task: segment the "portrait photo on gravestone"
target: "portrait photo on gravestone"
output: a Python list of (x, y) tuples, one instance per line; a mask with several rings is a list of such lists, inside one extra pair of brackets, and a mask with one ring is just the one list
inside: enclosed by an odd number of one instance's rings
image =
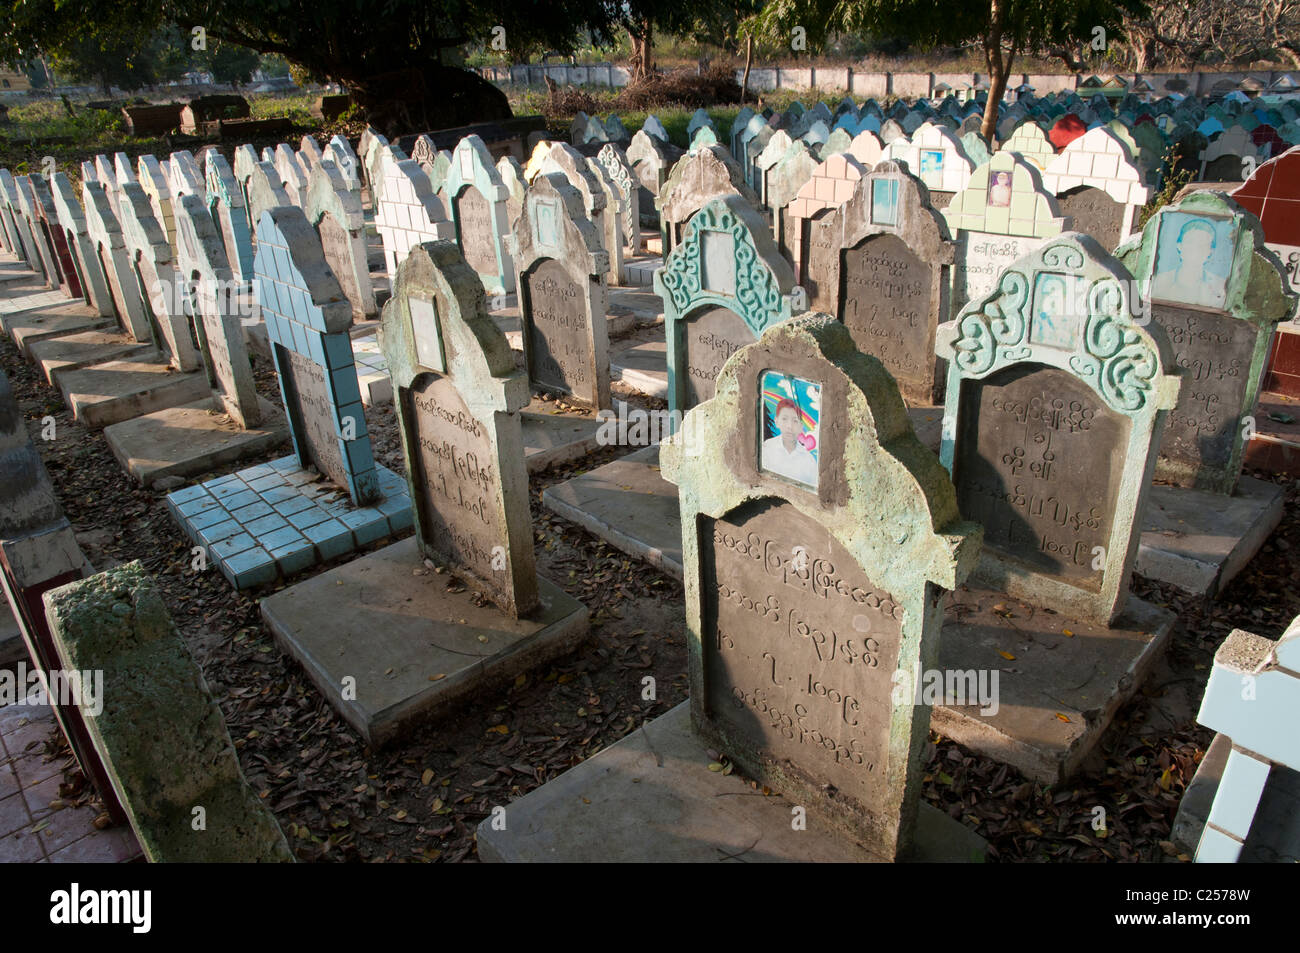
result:
[[(30, 864), (11, 886), (13, 911), (43, 924), (54, 891), (87, 890), (87, 926), (112, 913), (99, 891), (153, 889), (157, 931), (249, 932), (247, 907), (271, 909), (267, 936), (342, 939), (342, 910), (301, 874), (211, 890), (209, 863), (337, 863), (350, 908), (408, 920), (445, 897), (487, 912), (493, 940), (564, 928), (593, 905), (496, 883), (426, 883), (364, 864), (818, 864), (774, 919), (796, 924), (811, 904), (913, 926), (1007, 921), (1027, 937), (1152, 923), (1201, 927), (1240, 945), (1237, 916), (1286, 920), (1286, 881), (1258, 865), (1300, 862), (1300, 0), (1130, 0), (556, 3), (93, 4), (24, 0), (0, 15), (0, 709), (0, 863)], [(828, 883), (844, 863), (900, 865), (853, 888)], [(940, 889), (930, 863), (986, 865), (987, 874)], [(603, 893), (637, 904), (639, 874)], [(514, 909), (522, 897), (550, 905), (546, 920)], [(57, 863), (123, 865), (65, 877)]]

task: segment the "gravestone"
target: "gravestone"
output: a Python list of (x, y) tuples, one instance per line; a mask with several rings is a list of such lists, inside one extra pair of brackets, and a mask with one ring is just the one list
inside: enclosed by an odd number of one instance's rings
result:
[(618, 145), (611, 143), (603, 146), (597, 157), (597, 161), (612, 180), (622, 200), (624, 211), (624, 250), (633, 256), (638, 253), (640, 246), (640, 200), (641, 184), (636, 172), (628, 161), (626, 155)]
[(581, 195), (558, 173), (539, 175), (533, 183), (513, 237), (512, 253), (520, 271), (520, 301), (525, 362), (532, 387), (568, 394), (577, 402), (598, 409), (610, 406), (607, 316), (606, 254), (583, 211)]
[(984, 524), (987, 530), (978, 581), (1064, 613), (1075, 613), (1106, 626), (1122, 612), (1138, 540), (1138, 522), (1156, 462), (1156, 449), (1167, 413), (1177, 402), (1179, 378), (1165, 370), (1171, 363), (1163, 329), (1145, 326), (1127, 271), (1088, 236), (1069, 232), (1052, 239), (1002, 271), (994, 290), (964, 307), (958, 319), (939, 328), (937, 352), (949, 362), (941, 457), (953, 475), (962, 512)]
[(789, 256), (795, 267), (796, 282), (807, 291), (809, 310), (834, 312), (833, 297), (826, 287), (827, 278), (834, 280), (838, 250), (830, 250), (823, 227), (830, 221), (830, 212), (839, 207), (852, 196), (855, 184), (867, 170), (851, 156), (837, 154), (823, 161), (799, 190), (786, 209), (790, 235)]
[(1050, 162), (1042, 177), (1044, 189), (1056, 195), (1061, 214), (1071, 218), (1071, 229), (1093, 235), (1104, 248), (1113, 249), (1128, 238), (1136, 228), (1139, 215), (1152, 196), (1152, 190), (1144, 184), (1142, 171), (1133, 160), (1125, 146), (1105, 127), (1097, 127), (1075, 139)]
[(668, 176), (672, 163), (672, 159), (664, 142), (639, 131), (633, 138), (627, 152), (627, 159), (632, 165), (641, 187), (640, 194), (639, 211), (641, 216), (656, 217), (656, 201), (663, 183)]
[(196, 194), (202, 199), (206, 199), (203, 174), (200, 170), (193, 155), (187, 150), (179, 150), (172, 153), (170, 159), (165, 165), (164, 171), (167, 176), (173, 202), (186, 194)]
[(270, 162), (263, 161), (252, 164), (245, 185), (250, 218), (263, 215), (268, 210), (293, 204), (280, 179), (279, 174)]
[(1039, 168), (1043, 172), (1056, 156), (1056, 150), (1039, 123), (1032, 119), (1026, 119), (1017, 125), (1011, 135), (1004, 140), (998, 150), (1017, 153)]
[(190, 329), (190, 322), (182, 307), (177, 306), (182, 280), (176, 268), (175, 256), (145, 192), (137, 182), (123, 182), (120, 186), (118, 217), (132, 275), (139, 288), (152, 327), (172, 367), (180, 371), (193, 371), (201, 366), (202, 358)]
[(428, 178), (414, 160), (400, 160), (386, 164), (386, 181), (377, 186), (380, 197), (375, 208), (375, 224), (383, 243), (387, 272), (390, 282), (395, 281), (397, 268), (415, 245), (428, 240), (455, 240), (455, 226), (447, 217), (441, 202), (433, 193)]
[(713, 121), (705, 109), (699, 108), (694, 113), (688, 123), (687, 130), (687, 137), (689, 141), (694, 138), (698, 130), (702, 128), (708, 128), (716, 132)]
[(63, 173), (55, 172), (48, 184), (50, 198), (54, 208), (55, 216), (50, 223), (53, 228), (57, 228), (67, 251), (67, 260), (61, 264), (71, 271), (82, 298), (96, 313), (106, 317), (116, 315), (124, 329), (130, 329), (141, 317), (138, 312), (132, 313), (125, 300), (113, 294), (114, 289), (108, 275), (111, 265), (101, 260), (99, 250), (90, 238), (86, 217), (69, 180)]
[(222, 237), (228, 261), (235, 276), (242, 282), (251, 282), (253, 257), (252, 238), (244, 195), (229, 164), (219, 151), (213, 150), (208, 152), (206, 160), (206, 182), (207, 204)]
[(739, 156), (742, 152), (740, 145), (740, 136), (756, 113), (750, 106), (743, 106), (733, 121), (730, 131), (728, 145), (733, 156)]
[(278, 143), (274, 150), (273, 165), (292, 204), (302, 207), (305, 201), (307, 184), (306, 178), (293, 150), (286, 143)]
[[(372, 747), (383, 746), (457, 702), (476, 699), (533, 667), (571, 650), (587, 634), (587, 610), (550, 581), (536, 575), (519, 410), (528, 400), (528, 385), (503, 335), (486, 312), (483, 285), (453, 242), (439, 241), (416, 245), (403, 262), (382, 319), (384, 355), (391, 371), (416, 535), (317, 576), (261, 601), (262, 613), (282, 649), (298, 660), (329, 701)], [(425, 559), (458, 580), (457, 586), (426, 568)]]
[(760, 215), (744, 198), (733, 194), (711, 199), (685, 225), (681, 243), (666, 256), (664, 266), (655, 272), (654, 287), (663, 300), (668, 370), (668, 399), (670, 411), (683, 412), (712, 397), (720, 369), (736, 351), (757, 339), (764, 329), (791, 317), (794, 274), (788, 262), (780, 256)]
[[(293, 855), (271, 811), (246, 782), (217, 700), (171, 618), (161, 592), (138, 560), (45, 593), (44, 609), (62, 667), (69, 671), (102, 673), (104, 696), (96, 706), (80, 706), (97, 755), (112, 785), (102, 792), (120, 800), (149, 862), (293, 862)], [(204, 825), (196, 835), (194, 806), (202, 805)]]
[[(232, 169), (235, 179), (244, 198), (244, 204), (246, 215), (249, 219), (248, 225), (251, 235), (256, 223), (251, 219), (252, 212), (250, 203), (250, 181), (254, 169), (260, 161), (253, 147), (247, 143), (237, 147), (234, 151), (232, 162)], [(278, 176), (274, 176), (278, 187)], [(289, 202), (286, 195), (285, 203)]]
[(831, 156), (848, 152), (852, 145), (853, 136), (845, 129), (841, 127), (832, 131), (820, 151), (819, 155), (823, 162)]
[(304, 211), (319, 235), (326, 263), (338, 281), (351, 307), (354, 321), (363, 321), (377, 317), (378, 311), (368, 264), (364, 218), (359, 193), (348, 189), (344, 178), (332, 159), (324, 159), (312, 169)]
[(819, 241), (827, 247), (815, 249), (811, 268), (825, 287), (816, 291), (817, 308), (834, 314), (846, 325), (858, 349), (882, 361), (909, 400), (925, 405), (939, 403), (943, 372), (934, 355), (937, 326), (949, 316), (951, 272), (956, 250), (943, 217), (930, 206), (924, 184), (899, 163), (886, 160), (856, 182), (849, 198), (825, 218)]
[(886, 152), (887, 159), (906, 161), (909, 171), (925, 183), (931, 194), (931, 199), (936, 208), (946, 205), (949, 196), (966, 189), (975, 167), (959, 141), (948, 128), (929, 121), (918, 127), (910, 139), (891, 141)]
[(497, 295), (513, 293), (515, 289), (515, 267), (505, 249), (505, 239), (511, 233), (506, 208), (508, 193), (497, 172), (487, 148), (476, 134), (460, 139), (452, 155), (450, 167), (444, 185), (456, 231), (457, 239), (468, 262), (480, 277), (488, 294)]
[(305, 163), (305, 170), (309, 178), (312, 168), (323, 160), (324, 154), (319, 144), (312, 135), (304, 135), (300, 141), (299, 156)]
[(153, 155), (142, 155), (137, 160), (138, 179), (143, 190), (150, 201), (155, 217), (166, 232), (169, 245), (177, 251), (175, 225), (170, 187), (158, 160)]
[[(114, 208), (108, 193), (98, 182), (83, 182), (82, 194), (84, 203), (87, 248), (85, 253), (93, 266), (107, 281), (122, 329), (137, 342), (154, 344), (154, 332), (142, 300), (141, 287), (131, 266), (130, 255)], [(61, 173), (55, 173), (56, 191), (68, 193), (63, 200), (70, 205), (77, 201), (71, 194), (71, 185)]]
[(693, 151), (713, 145), (719, 144), (719, 140), (716, 132), (712, 126), (702, 126), (696, 130), (691, 139), (689, 147), (689, 151)]
[[(65, 228), (60, 224), (50, 187), (42, 175), (28, 175), (20, 179), (20, 187), (25, 189), (28, 213), (33, 223), (34, 233), (39, 231), (38, 240), (43, 242), (49, 253), (50, 273), (57, 276), (58, 286), (66, 297), (75, 299), (80, 298), (90, 303), (92, 299), (88, 293), (83, 292), (77, 269), (76, 256), (72, 246), (68, 242)], [(100, 313), (106, 316), (112, 313), (96, 308)], [(101, 300), (95, 300), (97, 306)]]
[[(911, 849), (930, 710), (895, 690), (895, 674), (934, 666), (941, 624), (940, 594), (959, 586), (979, 554), (980, 528), (960, 519), (951, 483), (936, 459), (916, 441), (897, 390), (879, 363), (857, 352), (841, 324), (818, 313), (771, 327), (725, 367), (712, 400), (695, 408), (661, 452), (664, 476), (679, 487), (682, 517), (692, 727), (756, 782), (781, 792), (889, 861), (906, 856)], [(812, 462), (799, 476), (768, 445), (785, 437), (786, 416), (802, 431), (794, 446)], [(883, 520), (878, 503), (882, 492), (893, 502)]]
[(758, 158), (766, 147), (771, 138), (778, 131), (760, 114), (753, 117), (738, 139), (740, 151), (736, 156), (736, 160), (742, 169), (744, 181), (753, 189), (758, 190), (761, 186), (761, 181), (756, 164)]
[(1247, 436), (1245, 419), (1254, 415), (1274, 328), (1294, 311), (1296, 300), (1287, 293), (1285, 269), (1266, 247), (1264, 232), (1256, 220), (1230, 199), (1216, 192), (1197, 192), (1159, 210), (1148, 222), (1139, 237), (1116, 252), (1116, 256), (1145, 286), (1153, 320), (1164, 329), (1184, 381), (1177, 405), (1170, 413), (1159, 447), (1155, 478), (1177, 485), (1231, 494), (1238, 483)]
[(336, 166), (342, 175), (349, 191), (360, 193), (361, 188), (360, 169), (359, 159), (346, 138), (340, 135), (334, 135), (327, 146), (328, 157), (333, 159)]
[(32, 222), (26, 213), (23, 192), (17, 181), (7, 169), (0, 169), (0, 187), (3, 191), (3, 198), (8, 208), (23, 252), (22, 257), (30, 268), (43, 278), (48, 288), (57, 287), (57, 277), (52, 277), (46, 270), (46, 262), (41, 247), (37, 244)]
[(952, 310), (957, 312), (969, 301), (981, 298), (995, 287), (1003, 268), (1031, 251), (1047, 239), (1061, 233), (1069, 222), (1060, 214), (1054, 197), (1043, 188), (1041, 177), (1036, 168), (1014, 153), (997, 152), (986, 165), (975, 171), (966, 190), (955, 195), (942, 213), (957, 244), (952, 287)]
[(787, 131), (782, 129), (775, 132), (768, 140), (762, 151), (754, 161), (754, 179), (753, 186), (761, 201), (763, 207), (771, 207), (767, 196), (768, 188), (768, 174), (772, 168), (791, 148), (794, 142)]
[(643, 123), (640, 130), (645, 132), (649, 136), (657, 139), (664, 143), (668, 143), (670, 138), (664, 126), (657, 116), (650, 114)]
[(712, 200), (734, 194), (756, 209), (759, 197), (744, 182), (741, 170), (730, 158), (722, 146), (712, 146), (684, 156), (674, 165), (656, 200), (661, 222), (663, 255), (668, 255), (683, 238), (684, 228), (694, 214)]
[(998, 704), (989, 711), (958, 698), (935, 710), (935, 729), (963, 745), (1015, 766), (1030, 778), (1056, 784), (1078, 770), (1116, 713), (1137, 689), (1167, 642), (1175, 617), (1127, 592), (1165, 417), (1178, 398), (1179, 377), (1167, 372), (1171, 355), (1162, 330), (1145, 319), (1129, 273), (1088, 235), (1069, 233), (1057, 236), (1003, 270), (995, 290), (969, 303), (956, 319), (939, 327), (937, 351), (949, 364), (940, 457), (953, 476), (960, 512), (985, 526), (983, 552), (966, 588), (949, 601), (939, 666), (949, 671), (999, 670)]
[(801, 140), (794, 143), (766, 175), (766, 197), (773, 215), (773, 233), (778, 242), (778, 249), (789, 259), (793, 259), (791, 250), (794, 241), (788, 207), (803, 186), (812, 178), (820, 164), (816, 156), (806, 142)]
[(497, 161), (497, 172), (507, 192), (506, 204), (507, 212), (507, 220), (513, 233), (513, 226), (521, 212), (526, 197), (527, 187), (523, 172), (523, 168), (514, 156), (504, 156)]
[(612, 204), (613, 185), (606, 186), (601, 168), (567, 144), (557, 143), (549, 151), (541, 167), (541, 173), (560, 172), (583, 196), (585, 212), (595, 227), (603, 248), (608, 254), (608, 281), (610, 285), (621, 285), (623, 276), (623, 210), (621, 204)]

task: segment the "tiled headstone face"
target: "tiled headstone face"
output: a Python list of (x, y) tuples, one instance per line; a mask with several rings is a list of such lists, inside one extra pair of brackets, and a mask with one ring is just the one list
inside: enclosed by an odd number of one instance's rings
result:
[(382, 343), (397, 395), (395, 400), (415, 514), (416, 535), (422, 554), (449, 568), (511, 616), (525, 616), (539, 606), (519, 411), (529, 398), (527, 378), (516, 369), (507, 341), (485, 311), (483, 286), (452, 243), (432, 242), (416, 246), (400, 268), (393, 299), (384, 306)]
[(1002, 270), (1063, 230), (1069, 223), (1060, 213), (1054, 197), (1044, 189), (1037, 169), (1013, 153), (998, 152), (972, 175), (968, 187), (955, 195), (943, 214), (958, 243), (953, 279), (953, 309), (959, 309), (967, 302), (981, 297), (993, 289)]
[(231, 308), (230, 290), (234, 284), (220, 237), (202, 199), (193, 194), (180, 197), (175, 207), (178, 251), (176, 257), (181, 278), (197, 283), (188, 303), (210, 381), (225, 411), (243, 428), (256, 427), (262, 420), (239, 316)]
[[(1293, 147), (1281, 155), (1258, 166), (1253, 175), (1231, 193), (1231, 197), (1244, 209), (1256, 216), (1262, 225), (1267, 245), (1285, 264), (1289, 278), (1289, 291), (1300, 295), (1300, 147)], [(1289, 331), (1300, 331), (1300, 317), (1293, 314), (1288, 326)]]
[(299, 466), (311, 464), (348, 493), (357, 506), (376, 502), (380, 491), (357, 380), (350, 339), (351, 309), (326, 263), (317, 236), (300, 208), (289, 206), (264, 212), (258, 225), (255, 269), (257, 290), (274, 355)]
[[(845, 155), (833, 155), (815, 167), (812, 175), (800, 188), (785, 210), (792, 241), (788, 248), (799, 282), (809, 292), (809, 305), (811, 310), (827, 310), (816, 293), (816, 286), (834, 276), (834, 263), (823, 261), (827, 253), (834, 257), (835, 251), (822, 247), (814, 251), (809, 243), (818, 232), (812, 221), (826, 212), (842, 205), (853, 195), (855, 183), (866, 171), (855, 158)], [(833, 244), (829, 236), (821, 236), (823, 244)]]
[(1027, 119), (1017, 125), (1011, 136), (1000, 146), (1000, 150), (1018, 153), (1041, 170), (1046, 169), (1056, 155), (1055, 149), (1040, 125), (1032, 119)]
[(428, 178), (413, 159), (385, 163), (383, 183), (377, 186), (380, 195), (374, 221), (383, 241), (389, 279), (394, 281), (397, 267), (415, 245), (428, 240), (455, 240), (454, 224), (448, 219), (441, 202), (433, 193)]
[(681, 244), (666, 257), (664, 267), (655, 273), (654, 286), (664, 302), (667, 345), (669, 410), (684, 411), (711, 394), (717, 369), (740, 347), (752, 342), (768, 326), (790, 318), (793, 271), (777, 251), (765, 223), (754, 208), (737, 194), (709, 201), (686, 225)]
[(1159, 211), (1146, 225), (1141, 237), (1120, 249), (1116, 254), (1146, 285), (1153, 320), (1165, 330), (1184, 382), (1177, 405), (1170, 414), (1160, 443), (1156, 477), (1173, 483), (1231, 493), (1239, 475), (1246, 434), (1245, 418), (1254, 412), (1274, 327), (1294, 311), (1295, 301), (1286, 291), (1286, 276), (1279, 262), (1267, 251), (1262, 227), (1233, 201), (1218, 193), (1201, 191)]
[(1143, 327), (1128, 272), (1089, 237), (1068, 232), (1003, 271), (997, 290), (968, 304), (958, 318), (940, 328), (937, 352), (949, 362), (941, 456), (953, 475), (962, 512), (986, 525), (986, 540), (980, 570), (982, 582), (1042, 606), (1108, 624), (1122, 611), (1138, 537), (1136, 524), (1155, 464), (1155, 439), (1178, 395), (1178, 377), (1166, 373), (1169, 347), (1159, 326)]
[(526, 366), (532, 386), (569, 394), (576, 400), (596, 408), (609, 406), (609, 376), (606, 313), (607, 308), (606, 257), (592, 226), (583, 213), (581, 196), (560, 174), (540, 174), (532, 184), (513, 239), (514, 256), (521, 271), (521, 311)]
[(1151, 199), (1152, 190), (1144, 184), (1142, 172), (1123, 143), (1106, 128), (1099, 126), (1074, 140), (1051, 161), (1043, 174), (1043, 187), (1058, 196), (1062, 213), (1073, 217), (1072, 229), (1090, 233), (1106, 248), (1113, 248), (1128, 237), (1135, 227), (1140, 209)]
[(911, 139), (891, 142), (886, 154), (888, 158), (907, 162), (909, 170), (924, 182), (931, 192), (955, 193), (964, 190), (970, 182), (973, 165), (956, 137), (945, 127), (927, 122), (917, 128)]
[[(680, 488), (692, 722), (707, 740), (724, 748), (743, 772), (848, 831), (863, 844), (891, 859), (907, 849), (918, 795), (917, 781), (929, 711), (894, 691), (897, 672), (912, 673), (931, 659), (941, 622), (938, 597), (963, 579), (979, 550), (979, 527), (960, 522), (952, 488), (937, 460), (916, 442), (897, 391), (881, 368), (857, 355), (843, 328), (828, 315), (813, 315), (776, 325), (739, 353), (721, 374), (715, 398), (689, 412), (683, 430), (661, 446), (662, 473)], [(881, 522), (877, 492), (889, 488), (890, 514)], [(882, 448), (886, 441), (906, 443), (912, 452), (895, 456)], [(787, 452), (782, 428), (802, 431)], [(808, 457), (795, 477), (788, 458)]]

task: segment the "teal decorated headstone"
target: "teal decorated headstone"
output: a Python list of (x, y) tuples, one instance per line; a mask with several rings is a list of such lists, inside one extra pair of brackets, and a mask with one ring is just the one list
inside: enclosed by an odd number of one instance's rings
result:
[(940, 456), (953, 477), (962, 514), (986, 526), (984, 553), (974, 581), (1060, 612), (1108, 625), (1122, 612), (1141, 530), (1139, 520), (1156, 462), (1156, 450), (1168, 411), (1177, 403), (1179, 383), (1162, 328), (1146, 323), (1128, 271), (1087, 235), (1065, 232), (1003, 269), (992, 291), (966, 305), (957, 318), (939, 328), (937, 352), (949, 363)]

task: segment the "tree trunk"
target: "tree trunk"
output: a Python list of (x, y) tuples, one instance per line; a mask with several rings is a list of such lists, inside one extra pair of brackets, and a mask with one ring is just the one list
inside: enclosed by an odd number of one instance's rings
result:
[(747, 95), (747, 88), (748, 80), (750, 75), (753, 55), (753, 38), (752, 34), (748, 34), (746, 40), (746, 60), (742, 79), (740, 99), (741, 105), (745, 102)]
[(995, 139), (1001, 99), (1006, 87), (1007, 80), (1015, 50), (1008, 50), (1004, 58), (1002, 46), (1009, 0), (991, 0), (991, 15), (989, 29), (985, 36), (984, 45), (989, 74), (990, 87), (981, 129), (981, 136), (991, 146)]
[(632, 41), (633, 51), (633, 69), (632, 82), (635, 83), (649, 78), (654, 73), (653, 54), (653, 27), (649, 20), (642, 19), (636, 22), (628, 31)]

